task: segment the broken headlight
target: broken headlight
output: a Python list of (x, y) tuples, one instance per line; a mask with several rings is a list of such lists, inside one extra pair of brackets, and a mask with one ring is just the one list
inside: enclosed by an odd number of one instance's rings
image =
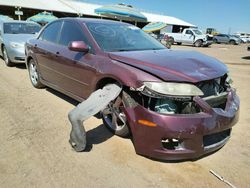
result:
[[(180, 83), (162, 82), (144, 82), (144, 87), (145, 85), (144, 91), (146, 92), (152, 92), (152, 94), (166, 95), (175, 96), (201, 96), (205, 94), (199, 89), (199, 88), (194, 85), (185, 83)], [(149, 94), (151, 93), (147, 93)]]
[(144, 96), (145, 96), (143, 99), (144, 103), (144, 107), (145, 107), (156, 112), (162, 113), (165, 114), (190, 114), (197, 113), (201, 110), (198, 109), (193, 101), (193, 96), (200, 96), (204, 95), (202, 91), (197, 87), (195, 85), (184, 83), (157, 82), (144, 82), (144, 86), (142, 91), (141, 91)]

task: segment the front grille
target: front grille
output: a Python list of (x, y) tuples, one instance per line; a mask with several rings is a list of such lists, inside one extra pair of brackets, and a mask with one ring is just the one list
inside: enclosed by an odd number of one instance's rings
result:
[(197, 87), (204, 93), (203, 98), (212, 108), (218, 108), (225, 109), (227, 100), (227, 96), (228, 92), (227, 93), (227, 88), (230, 87), (226, 81), (227, 75), (225, 75), (222, 77), (210, 80), (204, 81), (197, 83)]
[(220, 108), (224, 110), (225, 110), (226, 106), (228, 93), (226, 92), (224, 92), (218, 95), (215, 95), (204, 98), (203, 99), (213, 108)]
[(203, 145), (205, 149), (210, 149), (208, 148), (215, 147), (217, 145), (223, 144), (226, 139), (228, 139), (230, 135), (231, 131), (231, 129), (229, 129), (218, 133), (216, 133), (209, 135), (205, 135), (203, 138)]

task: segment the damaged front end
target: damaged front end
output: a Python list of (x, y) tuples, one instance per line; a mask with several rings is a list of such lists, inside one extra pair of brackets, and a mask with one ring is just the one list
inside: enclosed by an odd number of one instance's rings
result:
[(239, 105), (239, 99), (234, 89), (230, 85), (232, 81), (229, 76), (226, 74), (219, 78), (200, 82), (195, 84), (184, 83), (148, 82), (144, 82), (143, 86), (137, 90), (137, 94), (136, 101), (140, 104), (132, 108), (126, 108), (125, 111), (132, 131), (136, 152), (143, 155), (155, 158), (171, 160), (186, 159), (196, 158), (207, 153), (217, 150), (226, 143), (230, 136), (232, 126), (238, 121)]

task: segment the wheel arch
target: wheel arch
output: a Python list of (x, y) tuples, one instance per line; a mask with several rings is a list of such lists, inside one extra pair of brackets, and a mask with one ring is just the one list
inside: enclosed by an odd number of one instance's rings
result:
[(31, 59), (32, 61), (33, 57), (31, 56), (27, 56), (25, 64), (26, 64), (26, 65), (27, 70), (30, 62)]
[(109, 76), (105, 76), (107, 77), (104, 77), (97, 81), (95, 89), (96, 90), (103, 88), (105, 85), (113, 83), (117, 83), (121, 85), (121, 86), (125, 86), (124, 85), (119, 79)]

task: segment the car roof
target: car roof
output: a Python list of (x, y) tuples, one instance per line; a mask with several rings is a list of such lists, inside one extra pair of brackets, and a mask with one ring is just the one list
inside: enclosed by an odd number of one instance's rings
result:
[(87, 23), (117, 23), (115, 24), (120, 23), (120, 24), (131, 25), (128, 23), (118, 21), (105, 19), (95, 18), (86, 18), (72, 17), (74, 18), (70, 17), (65, 17), (67, 18), (61, 18), (57, 20), (76, 20), (80, 22)]

